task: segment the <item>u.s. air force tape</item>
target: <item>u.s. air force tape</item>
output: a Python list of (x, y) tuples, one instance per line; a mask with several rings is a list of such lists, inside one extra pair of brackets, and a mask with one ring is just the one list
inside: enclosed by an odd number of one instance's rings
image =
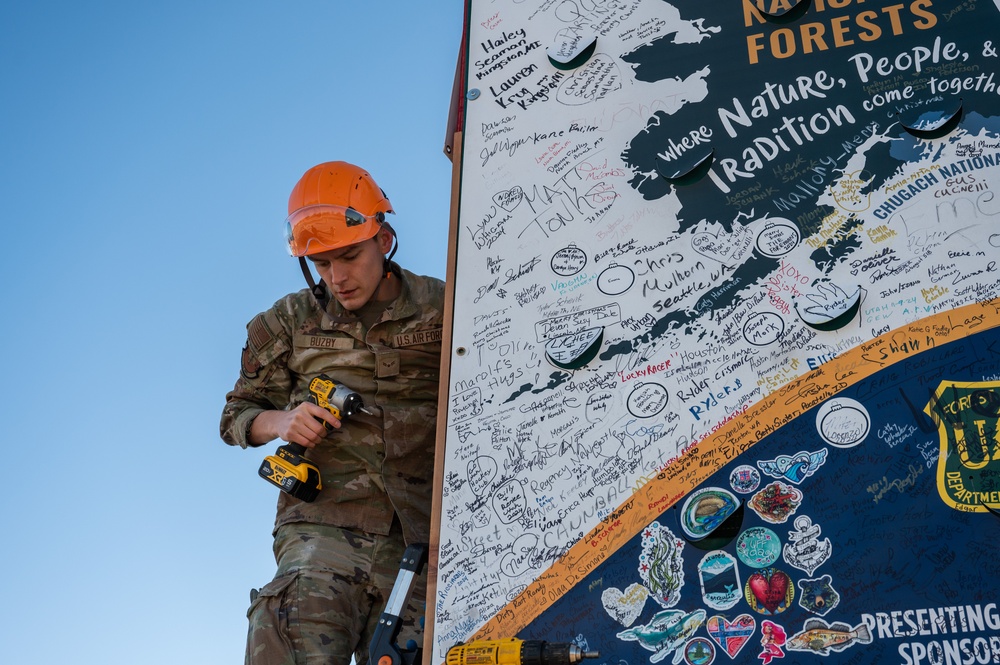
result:
[(401, 347), (438, 342), (442, 341), (442, 328), (437, 328), (397, 334), (394, 339), (394, 347)]

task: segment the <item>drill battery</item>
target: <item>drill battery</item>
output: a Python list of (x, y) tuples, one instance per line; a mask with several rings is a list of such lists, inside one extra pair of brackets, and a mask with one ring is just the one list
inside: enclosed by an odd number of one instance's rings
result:
[(314, 501), (322, 488), (319, 470), (304, 457), (305, 450), (303, 446), (293, 443), (288, 443), (277, 448), (275, 454), (267, 456), (260, 465), (258, 472), (261, 477), (275, 485), (292, 496), (306, 502)]

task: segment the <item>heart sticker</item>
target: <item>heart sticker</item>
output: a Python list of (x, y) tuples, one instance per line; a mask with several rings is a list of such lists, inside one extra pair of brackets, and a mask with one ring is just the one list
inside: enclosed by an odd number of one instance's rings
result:
[(776, 614), (782, 612), (791, 604), (794, 597), (794, 588), (787, 574), (774, 568), (769, 568), (762, 571), (757, 571), (750, 576), (746, 584), (745, 595), (748, 603), (754, 611), (764, 614)]
[(643, 609), (649, 593), (645, 587), (638, 583), (634, 583), (627, 587), (624, 593), (616, 587), (607, 588), (603, 591), (601, 597), (604, 608), (614, 620), (626, 627), (630, 627), (640, 615)]
[(756, 628), (756, 622), (754, 618), (746, 613), (738, 616), (731, 622), (722, 616), (713, 616), (708, 621), (706, 627), (710, 637), (733, 659), (751, 638)]

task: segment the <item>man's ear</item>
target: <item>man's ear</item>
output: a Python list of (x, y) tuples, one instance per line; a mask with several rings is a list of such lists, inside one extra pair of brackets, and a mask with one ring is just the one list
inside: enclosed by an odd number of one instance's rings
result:
[(382, 255), (386, 255), (392, 248), (394, 235), (392, 231), (385, 226), (382, 226), (379, 231), (377, 237)]

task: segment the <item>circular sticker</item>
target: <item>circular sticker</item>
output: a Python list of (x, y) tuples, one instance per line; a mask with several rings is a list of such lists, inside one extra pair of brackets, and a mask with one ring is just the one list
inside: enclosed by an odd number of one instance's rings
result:
[(801, 239), (801, 235), (797, 227), (787, 219), (781, 218), (772, 218), (757, 237), (756, 246), (758, 252), (767, 257), (774, 258), (786, 255), (796, 247)]
[(598, 289), (603, 293), (610, 296), (619, 295), (626, 291), (631, 287), (635, 280), (635, 275), (633, 271), (627, 267), (612, 263), (610, 266), (600, 273), (597, 282)]
[(747, 494), (756, 490), (760, 486), (761, 478), (759, 471), (755, 467), (747, 465), (739, 465), (730, 473), (730, 483), (734, 491), (743, 494)]
[(781, 544), (777, 535), (771, 530), (765, 527), (753, 527), (741, 533), (737, 540), (737, 555), (743, 563), (753, 568), (765, 568), (775, 562), (781, 554)]
[(714, 661), (715, 655), (715, 648), (711, 641), (703, 637), (695, 637), (686, 643), (684, 650), (684, 656), (685, 662), (689, 665), (708, 665)]
[(633, 415), (640, 418), (647, 418), (655, 416), (663, 410), (667, 403), (669, 394), (663, 386), (656, 383), (637, 384), (628, 397), (626, 403), (628, 411)]
[(766, 346), (779, 340), (785, 331), (785, 323), (781, 316), (773, 312), (759, 312), (749, 317), (743, 327), (744, 338), (751, 344), (758, 347)]
[(860, 444), (867, 436), (870, 430), (871, 419), (865, 407), (858, 401), (848, 398), (833, 398), (824, 403), (817, 412), (816, 423), (817, 429), (824, 440), (831, 445), (840, 448), (849, 448)]
[(553, 256), (550, 262), (550, 267), (553, 272), (561, 276), (571, 276), (580, 272), (587, 263), (587, 256), (585, 252), (577, 247), (572, 242), (568, 246), (557, 251)]
[(696, 491), (689, 495), (681, 508), (681, 526), (687, 536), (693, 540), (698, 540), (707, 536), (736, 511), (741, 502), (730, 492), (724, 488), (708, 487)]

